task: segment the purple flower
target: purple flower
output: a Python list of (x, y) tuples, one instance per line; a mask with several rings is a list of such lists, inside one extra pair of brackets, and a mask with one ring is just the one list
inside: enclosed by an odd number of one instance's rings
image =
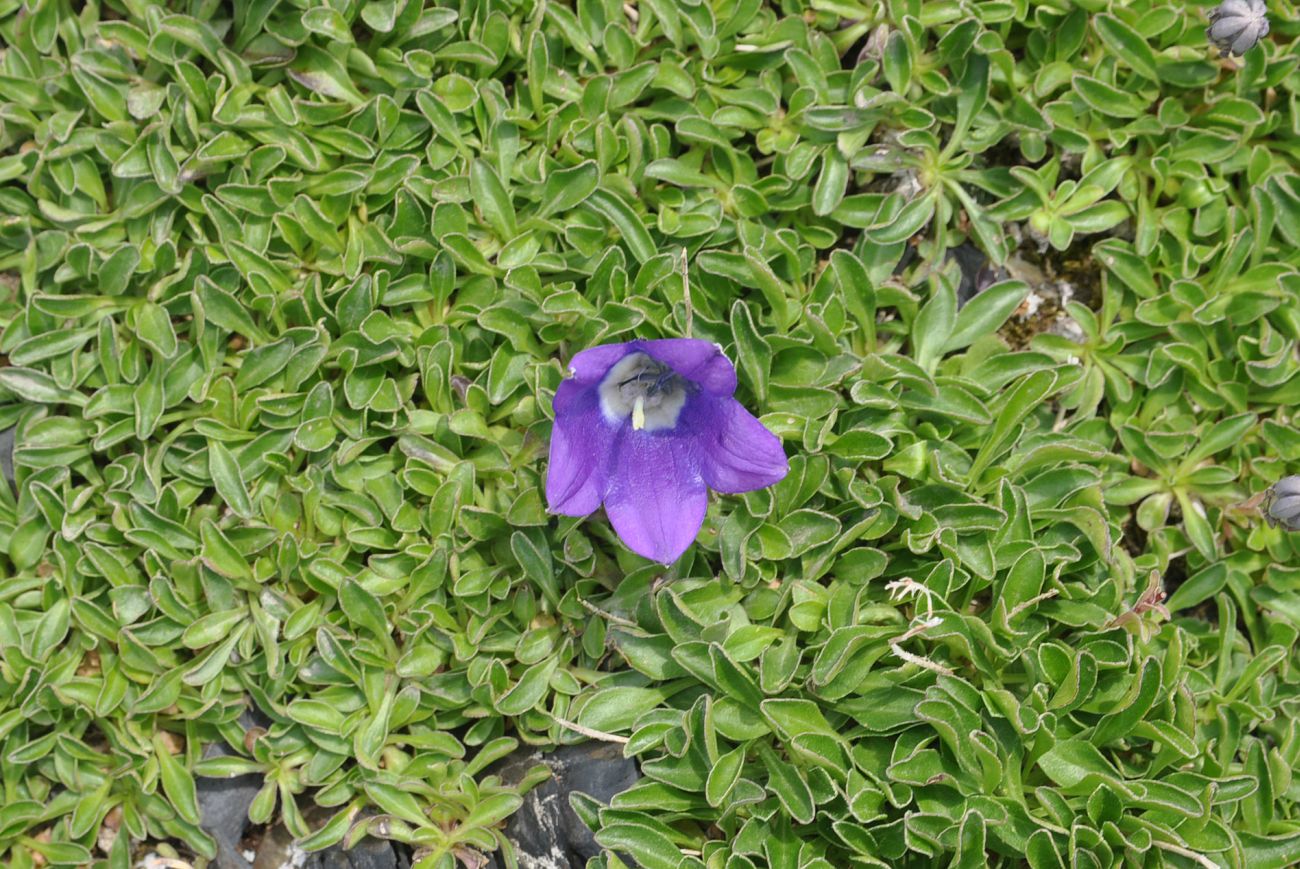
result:
[(570, 362), (570, 377), (561, 383), (554, 398), (555, 417), (546, 486), (550, 511), (567, 516), (586, 516), (602, 505), (623, 543), (639, 555), (669, 565), (693, 543), (706, 513), (708, 487), (723, 493), (747, 492), (774, 484), (786, 475), (789, 466), (780, 441), (734, 399), (737, 372), (716, 344), (694, 339), (661, 339), (602, 345), (580, 352)]

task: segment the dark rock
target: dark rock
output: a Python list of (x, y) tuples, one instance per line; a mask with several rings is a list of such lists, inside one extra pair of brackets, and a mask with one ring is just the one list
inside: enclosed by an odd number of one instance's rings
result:
[(13, 460), (16, 430), (11, 427), (0, 432), (0, 475), (12, 485), (16, 485), (16, 481)]
[[(279, 823), (266, 831), (257, 847), (252, 869), (409, 869), (410, 863), (406, 846), (378, 838), (367, 837), (349, 849), (337, 844), (318, 852), (308, 854), (296, 847), (294, 837)], [(321, 822), (328, 817), (328, 812), (319, 812)], [(318, 814), (309, 807), (307, 815)]]
[(541, 762), (552, 769), (552, 777), (529, 791), (520, 809), (507, 821), (506, 836), (515, 847), (521, 869), (582, 869), (590, 858), (598, 855), (602, 849), (569, 804), (569, 794), (582, 793), (605, 803), (634, 784), (640, 777), (634, 761), (623, 757), (620, 746), (597, 742), (562, 746), (548, 753), (530, 748), (519, 751), (502, 761), (494, 771), (508, 784), (517, 783), (527, 771)]
[(348, 850), (337, 845), (320, 852), (305, 864), (304, 869), (374, 869), (405, 869), (409, 865), (395, 850), (392, 843), (386, 840), (367, 837)]
[[(264, 830), (256, 846), (252, 869), (281, 869), (281, 867), (291, 867), (295, 865), (295, 857), (293, 845), (294, 837), (283, 825), (278, 823)], [(306, 855), (298, 856), (299, 866), (307, 859)], [(318, 855), (312, 855), (309, 859), (316, 860)]]
[(893, 274), (898, 275), (907, 269), (918, 256), (915, 245), (908, 244), (903, 246), (903, 250), (898, 263), (894, 266)]
[[(200, 825), (217, 843), (217, 854), (214, 864), (221, 869), (251, 869), (251, 865), (243, 855), (241, 841), (249, 824), (248, 813), (253, 800), (264, 783), (264, 778), (259, 774), (252, 773), (228, 779), (205, 777), (198, 777), (196, 781), (197, 799), (201, 820)], [(204, 747), (203, 758), (238, 755), (227, 745), (219, 740)], [(240, 718), (240, 724), (247, 730), (270, 723), (258, 713), (248, 709)]]
[(969, 242), (965, 242), (947, 252), (947, 258), (956, 261), (961, 271), (961, 278), (957, 291), (957, 301), (960, 308), (976, 295), (993, 284), (1008, 277), (1006, 271), (995, 266), (979, 248)]
[[(516, 784), (537, 764), (547, 764), (553, 776), (525, 795), (524, 805), (507, 821), (506, 836), (514, 845), (520, 869), (583, 869), (589, 859), (603, 850), (569, 804), (569, 794), (579, 792), (606, 803), (640, 779), (635, 763), (623, 757), (620, 746), (595, 742), (560, 747), (548, 753), (528, 746), (501, 761), (490, 770), (508, 784)], [(246, 824), (248, 802), (242, 802), (239, 810), (245, 821), (229, 848), (222, 848), (223, 840), (229, 843), (233, 823), (221, 837), (209, 829), (219, 842), (218, 869), (276, 869), (289, 865), (303, 869), (409, 869), (410, 861), (404, 846), (381, 839), (367, 838), (346, 850), (340, 844), (308, 856), (294, 848), (292, 838), (279, 824), (265, 833), (251, 867), (239, 852), (239, 840)], [(505, 864), (499, 855), (488, 855), (483, 869), (498, 869)], [(637, 865), (624, 858), (629, 867)]]
[[(1010, 275), (1005, 269), (995, 266), (980, 248), (968, 241), (946, 251), (945, 262), (955, 261), (960, 269), (960, 279), (957, 289), (957, 301), (960, 308), (976, 295), (996, 282), (1007, 279)], [(909, 244), (905, 248), (899, 262), (894, 270), (894, 274), (900, 274), (916, 260), (919, 254), (914, 246)]]

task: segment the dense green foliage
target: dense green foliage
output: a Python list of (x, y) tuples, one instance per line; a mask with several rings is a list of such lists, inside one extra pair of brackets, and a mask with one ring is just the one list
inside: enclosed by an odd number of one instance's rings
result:
[[(1300, 863), (1299, 566), (1291, 537), (1264, 524), (1250, 499), (1300, 464), (1291, 408), (1300, 402), (1300, 80), (1293, 23), (1276, 4), (1272, 36), (1239, 61), (1220, 60), (1205, 41), (1205, 10), (1162, 1), (746, 0), (234, 1), (0, 0), (0, 426), (16, 426), (15, 487), (0, 485), (0, 856), (9, 866), (128, 864), (136, 840), (212, 857), (195, 805), (195, 778), (254, 770), (266, 776), (252, 819), (282, 821), (311, 848), (373, 834), (413, 843), (431, 868), (498, 848), (499, 824), (521, 801), (486, 769), (515, 746), (622, 736), (647, 777), (608, 807), (577, 801), (603, 844), (651, 869), (884, 866), (1274, 866)], [(552, 395), (570, 355), (599, 342), (685, 334), (688, 321), (738, 362), (741, 399), (785, 440), (793, 471), (775, 489), (715, 499), (697, 545), (669, 572), (627, 553), (602, 518), (548, 518), (541, 493)], [(951, 249), (968, 240), (992, 258), (1000, 279), (962, 306)], [(248, 734), (236, 719), (252, 704), (273, 722)], [(205, 744), (225, 741), (241, 757), (201, 760)], [(303, 816), (313, 803), (335, 814), (317, 830)]]

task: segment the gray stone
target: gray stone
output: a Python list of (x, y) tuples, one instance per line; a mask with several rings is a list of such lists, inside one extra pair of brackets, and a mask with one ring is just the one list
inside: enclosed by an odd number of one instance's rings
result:
[[(251, 864), (242, 856), (241, 843), (249, 823), (248, 812), (253, 800), (264, 783), (264, 776), (254, 773), (226, 779), (205, 777), (196, 778), (196, 788), (201, 827), (217, 842), (217, 854), (214, 864), (221, 869), (251, 869)], [(221, 756), (238, 756), (225, 742), (218, 741), (204, 746), (203, 759)], [(240, 724), (250, 730), (266, 720), (250, 710), (241, 715)]]
[(570, 806), (570, 793), (583, 793), (603, 803), (632, 786), (640, 777), (635, 762), (623, 757), (620, 746), (595, 741), (578, 745), (562, 746), (548, 753), (526, 748), (505, 759), (496, 771), (506, 783), (517, 783), (527, 771), (540, 762), (552, 769), (552, 777), (529, 792), (522, 806), (507, 822), (505, 833), (515, 848), (521, 869), (582, 869), (590, 858), (598, 855), (603, 850)]
[(318, 863), (309, 860), (304, 869), (314, 869), (315, 865), (322, 869), (405, 869), (406, 860), (400, 859), (391, 842), (382, 839), (366, 838), (351, 848), (346, 850), (337, 845), (325, 850), (317, 855)]
[[(959, 308), (963, 306), (975, 296), (993, 284), (1010, 276), (1006, 269), (1000, 268), (993, 264), (980, 248), (968, 241), (945, 251), (945, 262), (956, 261), (960, 271), (960, 278), (956, 293)], [(905, 248), (894, 270), (894, 274), (899, 274), (906, 270), (919, 256), (916, 248), (909, 244)]]
[(1007, 275), (1006, 271), (995, 266), (980, 249), (970, 242), (964, 242), (947, 252), (947, 259), (956, 260), (961, 272), (961, 278), (957, 291), (958, 307), (962, 306), (975, 296), (997, 281), (1006, 279)]
[(294, 837), (281, 823), (266, 828), (257, 844), (252, 869), (277, 869), (294, 866), (296, 857), (298, 867), (302, 867), (306, 861), (318, 859), (316, 855), (295, 854), (293, 845)]
[[(318, 852), (307, 854), (297, 847), (293, 836), (279, 823), (265, 831), (258, 845), (252, 869), (409, 869), (410, 863), (406, 846), (377, 838), (368, 837), (346, 850), (341, 843)], [(309, 825), (314, 827), (318, 821), (322, 823), (329, 817), (329, 813), (310, 806), (305, 812)]]
[[(529, 792), (520, 810), (507, 821), (506, 835), (515, 847), (520, 869), (583, 869), (589, 859), (603, 850), (569, 804), (569, 795), (577, 791), (605, 803), (635, 783), (640, 777), (634, 761), (623, 757), (619, 746), (593, 742), (544, 752), (530, 747), (518, 751), (492, 768), (508, 784), (517, 784), (531, 768), (542, 762), (552, 769), (552, 777)], [(240, 842), (247, 830), (247, 810), (262, 781), (259, 775), (230, 780), (199, 780), (224, 784), (227, 788), (200, 785), (200, 804), (204, 811), (204, 828), (218, 840), (217, 869), (276, 869), (295, 864), (302, 869), (409, 869), (410, 863), (406, 848), (383, 839), (365, 838), (349, 850), (337, 845), (309, 856), (295, 850), (291, 836), (278, 824), (265, 832), (252, 865), (240, 854)], [(226, 804), (209, 806), (204, 791), (214, 794), (226, 793)], [(498, 855), (488, 855), (483, 869), (498, 869), (505, 864)], [(233, 754), (223, 745), (208, 747), (213, 754)], [(251, 791), (230, 786), (242, 780), (250, 779)]]
[(14, 427), (0, 431), (0, 475), (12, 485), (16, 485), (15, 472), (13, 461), (16, 433)]

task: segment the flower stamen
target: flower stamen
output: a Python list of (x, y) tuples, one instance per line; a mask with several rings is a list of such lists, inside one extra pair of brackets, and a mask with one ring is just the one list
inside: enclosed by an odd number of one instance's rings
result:
[(634, 352), (625, 357), (612, 367), (598, 389), (602, 413), (611, 424), (630, 419), (632, 430), (651, 432), (674, 428), (693, 386), (671, 367), (641, 352)]

